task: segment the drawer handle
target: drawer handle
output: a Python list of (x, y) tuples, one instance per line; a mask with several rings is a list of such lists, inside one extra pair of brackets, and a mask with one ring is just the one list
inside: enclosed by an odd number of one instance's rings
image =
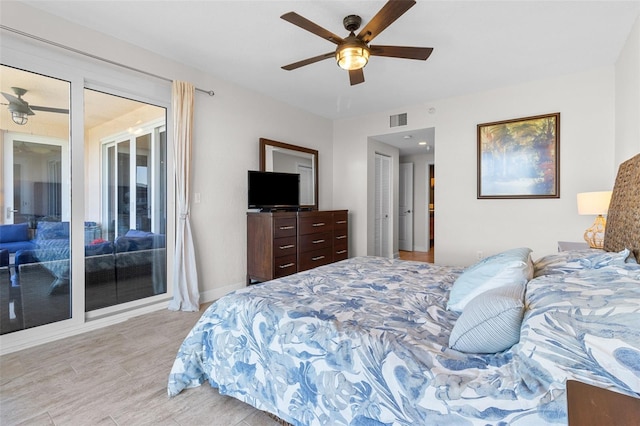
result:
[(279, 246), (279, 249), (287, 249), (295, 247), (295, 245), (293, 244), (288, 244), (290, 245)]
[(337, 238), (335, 239), (344, 239), (348, 237), (345, 235), (340, 235), (335, 237)]
[(348, 222), (345, 220), (341, 220), (336, 222), (338, 224), (344, 224)]
[(322, 256), (318, 256), (314, 257), (310, 260), (315, 261), (316, 261), (324, 259), (325, 257), (323, 254)]
[(293, 229), (296, 227), (294, 226), (282, 226), (278, 229), (283, 230), (288, 230)]
[(279, 268), (282, 269), (288, 268), (296, 265), (294, 264), (296, 263), (286, 263), (288, 264), (280, 265), (279, 264)]
[(335, 253), (337, 254), (343, 254), (347, 252), (347, 250), (340, 250)]
[(321, 223), (313, 223), (312, 226), (315, 227), (325, 226), (325, 223), (323, 222), (319, 222)]
[(317, 244), (325, 242), (325, 240), (324, 239), (321, 239), (317, 240), (313, 240), (312, 242), (313, 244)]

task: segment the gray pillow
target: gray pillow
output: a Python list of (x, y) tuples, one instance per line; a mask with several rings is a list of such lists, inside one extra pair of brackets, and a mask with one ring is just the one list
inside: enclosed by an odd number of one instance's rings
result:
[(496, 353), (508, 349), (520, 340), (520, 330), (524, 312), (523, 298), (525, 285), (510, 285), (487, 291), (472, 299), (466, 306), (455, 324), (450, 336), (449, 345), (452, 349), (467, 353)]

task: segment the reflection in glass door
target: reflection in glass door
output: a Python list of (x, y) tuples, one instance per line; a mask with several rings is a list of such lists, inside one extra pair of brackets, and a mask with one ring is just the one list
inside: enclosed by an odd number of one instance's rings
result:
[[(87, 205), (85, 220), (96, 229), (85, 247), (85, 311), (91, 311), (166, 293), (166, 196), (160, 194), (166, 194), (166, 109), (92, 90), (85, 89), (86, 104), (100, 106), (110, 105), (109, 111), (117, 111), (107, 125), (97, 127), (86, 133), (85, 149), (94, 153), (86, 163), (86, 174), (92, 176), (91, 185), (96, 203)], [(97, 113), (89, 107), (85, 107), (85, 116)]]
[(70, 233), (71, 209), (70, 184), (69, 111), (70, 83), (41, 75), (5, 66), (0, 66), (0, 92), (17, 94), (14, 98), (9, 95), (8, 104), (0, 109), (0, 123), (3, 171), (0, 184), (4, 193), (2, 213), (0, 217), (0, 335), (65, 320), (71, 318)]

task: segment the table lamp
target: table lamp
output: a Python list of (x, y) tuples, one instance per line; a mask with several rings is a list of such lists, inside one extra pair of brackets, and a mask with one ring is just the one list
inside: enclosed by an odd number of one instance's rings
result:
[(603, 248), (605, 230), (606, 226), (606, 220), (604, 216), (607, 214), (609, 205), (611, 199), (612, 191), (595, 192), (577, 193), (578, 214), (583, 215), (596, 215), (596, 218), (592, 226), (585, 231), (584, 238), (591, 248)]

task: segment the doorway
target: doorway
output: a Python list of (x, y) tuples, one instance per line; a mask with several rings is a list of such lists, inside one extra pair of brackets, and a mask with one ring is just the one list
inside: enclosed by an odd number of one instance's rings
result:
[[(435, 164), (435, 128), (426, 128), (374, 136), (369, 136), (370, 173), (369, 178), (372, 200), (374, 191), (374, 153), (383, 153), (390, 157), (395, 170), (391, 170), (392, 193), (392, 203), (390, 209), (392, 213), (390, 227), (393, 231), (390, 244), (393, 248), (393, 255), (403, 258), (405, 251), (426, 254), (433, 250), (431, 232), (435, 225), (435, 210), (432, 206), (435, 194), (431, 190), (431, 181), (430, 166)], [(402, 171), (403, 163), (411, 163), (413, 167), (413, 196), (409, 195), (410, 191), (400, 181), (411, 173)], [(374, 226), (368, 228), (369, 236), (368, 253), (374, 253)], [(374, 208), (374, 203), (370, 202), (368, 214), (372, 225), (375, 221)], [(412, 209), (406, 206), (406, 200), (413, 200)], [(431, 220), (432, 212), (434, 220), (433, 226)], [(413, 231), (408, 226), (409, 224), (413, 225)], [(405, 237), (408, 232), (412, 233), (409, 237)], [(410, 210), (410, 217), (406, 214)]]

